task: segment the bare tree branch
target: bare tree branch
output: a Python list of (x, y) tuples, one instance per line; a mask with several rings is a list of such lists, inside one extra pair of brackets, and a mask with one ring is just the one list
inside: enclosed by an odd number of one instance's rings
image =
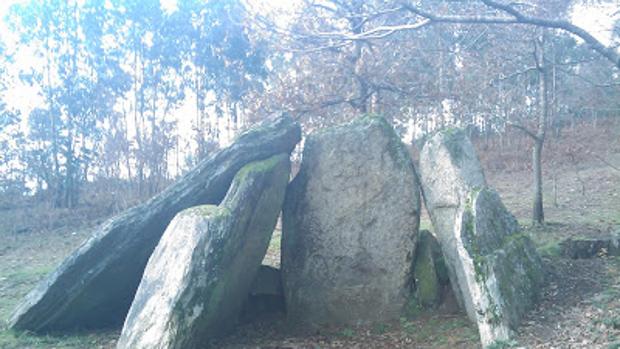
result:
[(526, 128), (525, 126), (508, 121), (507, 120), (507, 125), (511, 127), (515, 128), (523, 132), (533, 139), (537, 141), (539, 137), (533, 132)]
[(512, 6), (504, 4), (491, 0), (480, 0), (488, 7), (505, 13), (511, 17), (473, 16), (439, 16), (425, 11), (408, 3), (402, 4), (404, 9), (424, 18), (426, 18), (435, 23), (468, 23), (491, 24), (527, 24), (536, 26), (563, 30), (573, 34), (580, 38), (594, 50), (612, 62), (616, 67), (620, 68), (620, 54), (612, 48), (606, 46), (593, 36), (583, 29), (569, 22), (562, 20), (554, 20), (536, 17), (528, 16), (520, 12)]
[(530, 72), (539, 70), (539, 68), (537, 67), (529, 67), (522, 70), (520, 70), (508, 75), (500, 75), (498, 78), (491, 80), (490, 85), (493, 85), (494, 83), (509, 80), (513, 78)]
[(603, 88), (615, 87), (620, 86), (620, 82), (598, 83), (580, 74), (575, 73), (567, 69), (556, 68), (566, 75), (571, 76), (577, 78), (593, 86)]

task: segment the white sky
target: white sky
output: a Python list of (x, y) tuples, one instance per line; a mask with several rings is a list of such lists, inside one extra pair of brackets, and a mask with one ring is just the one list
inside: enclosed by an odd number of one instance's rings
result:
[[(620, 0), (616, 0), (608, 3), (589, 5), (588, 6), (582, 5), (576, 6), (571, 19), (573, 23), (585, 29), (602, 42), (608, 45), (611, 40), (611, 30), (613, 23), (612, 15), (616, 12), (615, 17), (619, 19)], [(251, 10), (264, 14), (270, 12), (273, 14), (278, 14), (283, 17), (290, 16), (292, 9), (298, 2), (294, 0), (243, 0)], [(27, 113), (35, 105), (43, 101), (36, 96), (36, 89), (21, 83), (10, 93), (11, 103)], [(4, 20), (11, 5), (25, 2), (25, 0), (0, 0), (0, 38), (4, 41), (9, 41), (9, 48), (15, 40)], [(27, 50), (23, 50), (22, 52), (18, 52), (16, 58), (17, 62), (24, 62), (24, 66), (32, 65), (34, 59), (32, 53)], [(163, 8), (169, 11), (174, 11), (177, 0), (160, 0)], [(282, 20), (286, 23), (286, 18)]]

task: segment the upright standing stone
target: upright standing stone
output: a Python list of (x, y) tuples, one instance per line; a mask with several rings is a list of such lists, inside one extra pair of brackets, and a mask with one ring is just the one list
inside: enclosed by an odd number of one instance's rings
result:
[(264, 159), (279, 153), (290, 153), (300, 139), (300, 126), (290, 118), (285, 116), (268, 122), (240, 136), (231, 146), (213, 154), (164, 191), (145, 203), (130, 209), (109, 220), (95, 230), (92, 237), (67, 258), (57, 269), (46, 277), (25, 299), (12, 315), (9, 325), (12, 329), (39, 332), (80, 328), (99, 328), (122, 323), (132, 301), (148, 259), (164, 231), (176, 213), (186, 208), (203, 204), (218, 204), (225, 195), (234, 176), (241, 167), (252, 161)]
[(198, 206), (183, 211), (174, 218), (148, 262), (134, 301), (128, 315), (117, 347), (125, 349), (188, 349), (209, 347), (211, 341), (227, 333), (236, 322), (266, 251), (281, 208), (290, 171), (289, 154), (282, 154), (263, 161), (247, 165), (237, 174), (227, 195), (220, 206)]
[(287, 190), (283, 212), (282, 259), (283, 282), (288, 317), (293, 323), (309, 325), (352, 324), (398, 319), (410, 296), (412, 261), (419, 221), (419, 193), (412, 162), (408, 152), (390, 125), (382, 118), (365, 117), (346, 125), (312, 133), (306, 140), (300, 171)]
[(486, 185), (483, 172), (472, 145), (464, 132), (457, 130), (448, 130), (437, 133), (425, 145), (420, 156), (420, 174), (426, 204), (445, 258), (454, 292), (470, 319), (477, 323), (484, 348), (497, 341), (509, 340), (511, 333), (527, 310), (536, 302), (543, 279), (542, 262), (529, 238), (520, 232), (518, 223), (502, 203), (497, 193)]

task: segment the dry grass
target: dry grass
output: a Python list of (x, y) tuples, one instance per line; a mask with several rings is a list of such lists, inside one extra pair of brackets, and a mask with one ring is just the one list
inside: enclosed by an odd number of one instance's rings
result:
[[(585, 128), (556, 144), (550, 141), (545, 154), (545, 197), (547, 226), (528, 229), (540, 247), (552, 249), (559, 240), (570, 236), (599, 235), (620, 230), (620, 171), (613, 169), (589, 153), (596, 152), (606, 161), (620, 167), (620, 125), (612, 124), (598, 130)], [(88, 227), (100, 221), (95, 211), (92, 215), (66, 211), (56, 211), (43, 207), (0, 212), (0, 321), (6, 321), (17, 303), (35, 284), (88, 236)], [(265, 327), (258, 324), (240, 329), (226, 341), (227, 348), (257, 347), (263, 346), (293, 348), (472, 348), (477, 346), (477, 333), (462, 315), (427, 314), (419, 318), (365, 328), (340, 328), (301, 336), (287, 334), (279, 322)], [(554, 289), (548, 289), (542, 310), (534, 312), (530, 321), (538, 326), (525, 324), (520, 337), (522, 344), (542, 348), (571, 346), (575, 348), (620, 348), (620, 337), (616, 337), (620, 322), (616, 314), (620, 314), (620, 262), (611, 258), (597, 264), (601, 270), (592, 293), (576, 286), (568, 296), (577, 300), (564, 303), (553, 295)], [(506, 205), (525, 226), (529, 223), (531, 192), (530, 187), (531, 177), (527, 165), (531, 153), (524, 148), (500, 152), (491, 147), (481, 153), (489, 183), (497, 188)], [(113, 348), (119, 330), (101, 333), (89, 333), (60, 337), (31, 335), (0, 331), (0, 348)], [(279, 265), (279, 229), (273, 238), (265, 261), (272, 265)], [(570, 267), (563, 272), (582, 271), (574, 279), (588, 282), (588, 264)], [(562, 342), (561, 332), (567, 334), (572, 332), (580, 334), (580, 342)], [(428, 219), (423, 217), (422, 228), (430, 228)], [(540, 318), (555, 314), (551, 322), (545, 322)], [(542, 342), (531, 340), (532, 336), (546, 338)], [(563, 326), (561, 331), (552, 327), (557, 325)], [(585, 142), (591, 148), (583, 148)]]

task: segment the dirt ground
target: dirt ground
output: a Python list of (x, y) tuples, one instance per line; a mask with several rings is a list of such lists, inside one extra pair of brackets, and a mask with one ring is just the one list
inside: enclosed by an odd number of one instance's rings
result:
[[(514, 343), (510, 343), (505, 347), (548, 348), (620, 348), (620, 258), (603, 256), (591, 259), (571, 260), (558, 256), (556, 247), (559, 241), (568, 237), (599, 237), (620, 232), (620, 172), (594, 157), (576, 162), (553, 163), (547, 166), (545, 173), (545, 211), (547, 223), (544, 227), (529, 228), (531, 173), (526, 169), (493, 169), (489, 161), (484, 160), (488, 182), (497, 189), (506, 205), (530, 234), (544, 256), (547, 272), (547, 281), (540, 304), (532, 310), (519, 329)], [(367, 327), (327, 328), (313, 333), (299, 333), (291, 330), (284, 319), (278, 317), (240, 327), (218, 345), (223, 348), (452, 348), (479, 348), (477, 331), (463, 314), (441, 309), (432, 313), (423, 314), (416, 318)], [(48, 230), (19, 232), (11, 228), (16, 212), (0, 211), (0, 321), (5, 322), (18, 302), (35, 284), (88, 236), (89, 229), (63, 227)], [(36, 336), (29, 334), (18, 334), (5, 330), (0, 331), (0, 348), (114, 348), (119, 328), (101, 332), (74, 334), (62, 336)], [(278, 265), (279, 239), (276, 233), (265, 261), (273, 265)], [(620, 152), (616, 143), (603, 156), (608, 163), (620, 167)], [(423, 220), (422, 226), (429, 227), (428, 221)], [(34, 216), (25, 219), (39, 219)]]

